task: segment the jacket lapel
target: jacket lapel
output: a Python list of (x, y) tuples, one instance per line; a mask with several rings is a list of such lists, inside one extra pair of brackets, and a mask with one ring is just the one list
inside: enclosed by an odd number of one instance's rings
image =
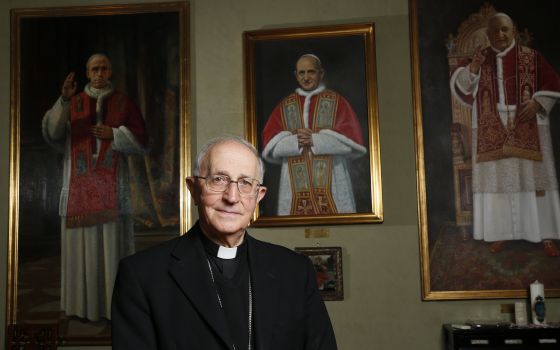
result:
[(253, 288), (254, 324), (256, 347), (259, 350), (264, 350), (269, 349), (275, 322), (276, 314), (278, 287), (278, 281), (273, 270), (270, 270), (270, 264), (266, 253), (263, 246), (260, 246), (260, 242), (247, 235), (248, 239), (248, 243), (249, 263)]
[(204, 249), (198, 235), (202, 234), (197, 225), (186, 234), (171, 254), (176, 260), (172, 262), (169, 271), (172, 277), (176, 282), (178, 286), (190, 301), (194, 307), (225, 343), (229, 349), (233, 343), (230, 336), (224, 314), (218, 302), (217, 291), (216, 287), (211, 279)]

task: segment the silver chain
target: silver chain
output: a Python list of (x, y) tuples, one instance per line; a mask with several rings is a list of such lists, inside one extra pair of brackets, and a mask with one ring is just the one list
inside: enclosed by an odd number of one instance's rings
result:
[[(252, 327), (252, 295), (251, 276), (249, 271), (248, 295), (249, 302), (248, 315), (248, 350), (251, 350)], [(215, 288), (218, 301), (221, 309), (223, 310), (223, 306), (221, 298), (217, 288), (213, 272), (210, 263), (209, 259), (207, 259), (207, 262), (211, 278)], [(233, 345), (234, 350), (237, 348)]]
[(248, 324), (248, 350), (251, 350), (252, 327), (252, 294), (251, 279), (250, 270), (249, 273), (248, 294), (249, 301), (249, 305)]

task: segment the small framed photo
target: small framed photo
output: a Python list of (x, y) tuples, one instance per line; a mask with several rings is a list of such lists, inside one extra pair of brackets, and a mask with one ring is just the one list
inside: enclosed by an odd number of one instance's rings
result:
[(324, 301), (344, 300), (343, 285), (342, 254), (341, 247), (296, 247), (295, 251), (308, 257), (312, 262), (316, 272), (317, 284)]

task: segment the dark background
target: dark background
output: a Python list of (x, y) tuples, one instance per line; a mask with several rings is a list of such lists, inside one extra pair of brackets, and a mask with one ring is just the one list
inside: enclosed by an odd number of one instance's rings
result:
[[(107, 54), (112, 62), (113, 75), (111, 79), (116, 89), (128, 95), (143, 112), (149, 137), (150, 158), (164, 154), (166, 128), (173, 128), (162, 121), (165, 107), (164, 97), (166, 92), (173, 91), (179, 95), (178, 66), (179, 15), (171, 12), (128, 15), (22, 18), (20, 22), (20, 94), (19, 109), (20, 129), (19, 254), (20, 264), (43, 257), (60, 254), (60, 217), (58, 213), (60, 191), (62, 183), (63, 156), (48, 145), (42, 137), (41, 122), (46, 111), (50, 109), (60, 95), (63, 81), (69, 72), (76, 72), (77, 92), (81, 92), (88, 81), (86, 75), (86, 62), (91, 55), (98, 52)], [(167, 210), (178, 216), (178, 185), (167, 200), (175, 204)], [(144, 161), (142, 156), (131, 156), (131, 161), (142, 167)], [(151, 169), (154, 176), (166, 176), (155, 169)], [(138, 222), (135, 230), (146, 229)], [(178, 184), (178, 165), (174, 177)], [(176, 133), (175, 140), (179, 135), (179, 128), (174, 128)], [(133, 177), (133, 164), (129, 163)], [(174, 164), (180, 164), (177, 156)], [(178, 233), (178, 225), (173, 229)]]
[[(357, 213), (371, 212), (371, 189), (370, 162), (367, 89), (364, 35), (350, 35), (332, 37), (280, 40), (262, 40), (255, 43), (255, 51), (254, 61), (255, 77), (257, 133), (257, 147), (262, 153), (262, 131), (271, 112), (282, 99), (292, 93), (299, 86), (294, 75), (295, 66), (296, 62), (301, 55), (310, 53), (318, 56), (321, 60), (325, 74), (324, 80), (326, 87), (339, 93), (350, 103), (360, 123), (364, 140), (368, 153), (352, 162), (349, 167), (356, 203)], [(260, 204), (259, 213), (264, 216), (276, 216), (277, 208), (280, 165), (266, 163), (266, 169), (264, 181), (268, 189), (267, 195)]]
[[(19, 91), (11, 93), (19, 97), (13, 106), (12, 132), (19, 133), (19, 145), (12, 145), (19, 153), (19, 190), (13, 203), (18, 203), (19, 219), (12, 234), (18, 243), (18, 276), (17, 287), (25, 292), (19, 294), (16, 306), (18, 322), (56, 321), (59, 327), (59, 335), (70, 343), (87, 341), (93, 344), (106, 344), (110, 337), (110, 326), (105, 322), (88, 323), (84, 328), (83, 321), (63, 316), (55, 305), (59, 304), (59, 296), (51, 292), (60, 288), (60, 230), (59, 201), (62, 182), (63, 156), (46, 143), (42, 135), (42, 118), (60, 96), (62, 84), (69, 72), (76, 72), (77, 91), (81, 92), (88, 81), (86, 74), (86, 61), (93, 53), (106, 53), (111, 60), (113, 73), (111, 80), (116, 89), (128, 95), (140, 109), (145, 120), (149, 140), (147, 156), (128, 156), (133, 208), (133, 216), (137, 251), (179, 234), (179, 188), (181, 117), (179, 105), (181, 96), (180, 65), (185, 65), (180, 59), (180, 12), (174, 10), (146, 13), (78, 16), (63, 16), (64, 10), (58, 10), (51, 18), (49, 13), (40, 12), (40, 16), (28, 16), (24, 10), (12, 12), (12, 20), (16, 21), (18, 33), (12, 33), (12, 50), (20, 49), (11, 56), (17, 61), (12, 63), (13, 85)], [(68, 325), (73, 322), (81, 323), (79, 329)]]
[[(417, 0), (418, 10), (418, 30), (423, 127), (428, 225), (430, 244), (435, 238), (442, 223), (455, 221), (453, 180), (450, 129), (452, 121), (451, 99), (447, 55), (445, 41), (450, 33), (456, 36), (461, 23), (468, 19), (469, 15), (478, 12), (484, 3), (489, 3), (499, 12), (504, 12), (512, 18), (520, 33), (526, 29), (532, 34), (533, 39), (530, 46), (540, 52), (556, 71), (560, 73), (560, 43), (557, 38), (560, 31), (560, 22), (557, 17), (560, 6), (557, 1), (540, 0), (531, 2), (503, 0), (499, 1), (466, 0), (460, 1), (428, 0)], [(557, 174), (560, 174), (560, 109), (557, 103), (550, 116), (551, 131), (556, 163)]]

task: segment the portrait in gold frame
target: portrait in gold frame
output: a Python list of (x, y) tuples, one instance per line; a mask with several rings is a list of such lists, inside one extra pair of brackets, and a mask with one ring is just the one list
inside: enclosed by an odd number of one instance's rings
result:
[(190, 198), (182, 181), (190, 168), (189, 3), (182, 2), (16, 9), (11, 9), (11, 120), (10, 143), (10, 212), (8, 248), (7, 337), (13, 344), (34, 339), (34, 330), (50, 336), (59, 345), (110, 345), (110, 320), (105, 317), (95, 321), (73, 315), (66, 315), (61, 306), (61, 219), (59, 207), (64, 157), (50, 148), (43, 137), (41, 121), (44, 114), (60, 96), (62, 83), (70, 72), (75, 72), (78, 93), (87, 82), (86, 62), (92, 54), (103, 53), (110, 57), (113, 74), (111, 80), (116, 90), (125, 93), (138, 107), (143, 117), (147, 130), (146, 154), (128, 157), (131, 216), (134, 229), (133, 244), (138, 251), (181, 234), (190, 226)]
[[(477, 47), (488, 47), (486, 30), (489, 18), (500, 11), (510, 16), (517, 27), (516, 42), (537, 50), (560, 72), (558, 47), (551, 35), (559, 29), (557, 21), (547, 19), (553, 11), (553, 5), (545, 1), (536, 2), (528, 13), (526, 4), (506, 1), (456, 1), (452, 3), (436, 0), (409, 0), (414, 118), (415, 128), (419, 225), (422, 283), (422, 295), (424, 300), (514, 298), (527, 298), (529, 284), (536, 280), (544, 281), (547, 297), (560, 297), (560, 282), (557, 277), (560, 269), (560, 259), (547, 256), (542, 243), (522, 240), (509, 240), (501, 251), (492, 252), (492, 243), (473, 238), (473, 217), (471, 119), (471, 109), (461, 105), (450, 90), (450, 78), (456, 69), (469, 63)], [(560, 153), (560, 136), (559, 110), (557, 105), (549, 116), (557, 173), (559, 173)], [(433, 20), (437, 12), (438, 21)]]
[[(263, 132), (275, 107), (287, 96), (293, 93), (298, 84), (294, 75), (296, 62), (301, 55), (312, 54), (321, 61), (326, 89), (334, 91), (344, 97), (355, 112), (358, 122), (353, 129), (363, 140), (364, 154), (356, 158), (349, 154), (346, 159), (351, 186), (350, 195), (355, 203), (351, 210), (344, 211), (337, 208), (336, 199), (328, 198), (328, 194), (320, 198), (336, 182), (334, 175), (324, 176), (328, 181), (317, 198), (317, 205), (311, 204), (315, 189), (310, 191), (298, 190), (287, 182), (287, 173), (281, 174), (285, 166), (270, 162), (265, 155), (266, 170), (264, 182), (268, 189), (267, 197), (258, 205), (254, 226), (278, 226), (383, 222), (383, 214), (379, 152), (379, 135), (375, 51), (375, 36), (373, 23), (258, 30), (244, 32), (244, 45), (245, 90), (246, 110), (246, 133), (248, 139), (262, 154), (266, 137)], [(308, 174), (302, 178), (316, 181), (312, 174), (320, 173), (313, 166), (325, 168), (332, 157), (320, 158), (314, 155), (315, 162), (305, 171), (295, 159), (290, 172), (293, 179), (298, 179), (298, 174)], [(330, 203), (327, 210), (321, 211), (321, 200), (326, 197), (325, 203)], [(293, 200), (280, 197), (291, 190)], [(293, 209), (279, 209), (289, 206)], [(299, 213), (295, 208), (303, 208)], [(339, 133), (343, 139), (347, 136)]]

